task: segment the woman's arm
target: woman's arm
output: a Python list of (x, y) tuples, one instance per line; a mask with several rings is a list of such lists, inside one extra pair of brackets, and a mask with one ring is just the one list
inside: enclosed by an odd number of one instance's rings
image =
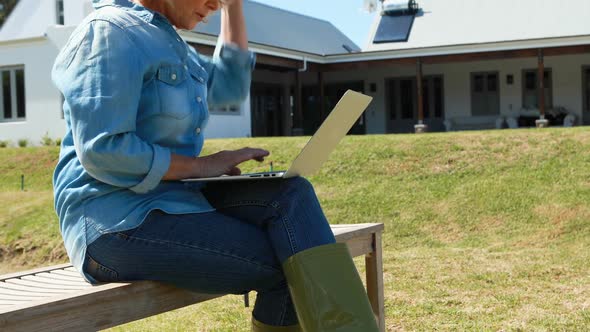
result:
[(208, 75), (208, 102), (210, 106), (227, 105), (237, 105), (242, 103), (250, 93), (251, 75), (255, 62), (255, 57), (253, 53), (247, 50), (248, 44), (245, 21), (243, 10), (243, 0), (233, 0), (231, 3), (221, 9), (221, 18), (222, 22), (221, 33), (217, 47), (212, 58), (194, 53), (197, 57), (197, 61), (204, 67)]
[(75, 35), (57, 57), (52, 73), (52, 79), (63, 94), (69, 107), (69, 121), (77, 157), (88, 174), (98, 180), (111, 185), (130, 189), (139, 193), (146, 192), (156, 187), (169, 167), (170, 159), (170, 149), (145, 141), (136, 134), (137, 115), (143, 82), (142, 54), (123, 29), (105, 20), (97, 20), (89, 23)]
[(189, 178), (199, 178), (220, 176), (225, 174), (230, 175), (237, 175), (241, 174), (241, 170), (236, 166), (244, 161), (252, 160), (263, 161), (265, 157), (269, 155), (268, 151), (262, 149), (250, 148), (242, 148), (242, 149), (231, 151), (221, 151), (211, 155), (196, 158), (173, 154), (171, 156), (170, 166), (166, 174), (164, 175), (163, 180), (179, 180)]
[(243, 10), (243, 0), (233, 0), (231, 3), (221, 8), (221, 29), (224, 43), (237, 45), (241, 50), (248, 50), (248, 42), (245, 21)]

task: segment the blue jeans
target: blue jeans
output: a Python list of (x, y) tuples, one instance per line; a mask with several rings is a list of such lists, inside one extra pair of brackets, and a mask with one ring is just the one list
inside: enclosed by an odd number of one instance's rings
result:
[(103, 235), (88, 247), (86, 263), (84, 269), (97, 280), (107, 282), (116, 281), (155, 280), (203, 293), (241, 294), (254, 290), (258, 292), (253, 314), (254, 318), (267, 325), (284, 326), (296, 324), (297, 320), (281, 265), (289, 257), (301, 251), (317, 246), (336, 242), (311, 184), (303, 178), (297, 177), (291, 179), (210, 183), (203, 189), (203, 193), (215, 208), (216, 212), (193, 214), (171, 215), (159, 210), (152, 211), (140, 226), (132, 230)]

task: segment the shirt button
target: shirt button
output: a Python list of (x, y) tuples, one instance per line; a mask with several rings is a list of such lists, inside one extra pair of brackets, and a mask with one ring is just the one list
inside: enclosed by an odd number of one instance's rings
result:
[(197, 128), (196, 128), (195, 132), (197, 135), (200, 134), (201, 130), (201, 128), (199, 127)]
[(200, 77), (198, 77), (199, 82), (203, 83), (204, 81), (204, 79)]
[(176, 80), (177, 76), (176, 74), (172, 74), (171, 77), (172, 80)]
[(202, 98), (200, 97), (201, 96), (197, 97), (197, 102), (201, 103), (202, 102)]
[(188, 66), (186, 65), (184, 65), (184, 69), (187, 70), (188, 68)]

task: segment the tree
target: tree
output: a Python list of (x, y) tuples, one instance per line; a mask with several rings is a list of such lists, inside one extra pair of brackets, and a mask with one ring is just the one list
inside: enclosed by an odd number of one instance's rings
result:
[(17, 4), (18, 0), (0, 0), (0, 27), (2, 26), (7, 17), (8, 17), (15, 6)]

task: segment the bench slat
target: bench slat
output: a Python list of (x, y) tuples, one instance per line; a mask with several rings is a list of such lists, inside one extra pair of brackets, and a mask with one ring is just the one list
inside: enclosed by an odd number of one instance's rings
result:
[(78, 274), (77, 276), (64, 274), (62, 273), (57, 273), (60, 271), (52, 271), (47, 274), (51, 277), (54, 278), (61, 280), (73, 281), (77, 282), (81, 282), (86, 283), (86, 281)]
[(72, 271), (62, 270), (54, 270), (49, 272), (52, 274), (55, 274), (62, 275), (67, 277), (76, 278), (76, 280), (84, 280), (80, 273), (76, 271), (77, 272)]
[(17, 284), (12, 283), (0, 282), (0, 289), (5, 289), (18, 290), (33, 293), (40, 293), (57, 294), (67, 292), (62, 289), (51, 289), (43, 288), (28, 286)]
[(4, 299), (5, 294), (6, 295), (19, 295), (17, 296), (36, 298), (52, 296), (51, 294), (45, 294), (29, 292), (17, 290), (8, 289), (4, 288), (0, 288), (0, 298)]
[(10, 309), (14, 308), (14, 306), (18, 304), (18, 302), (14, 302), (6, 300), (0, 300), (0, 306), (2, 306), (6, 308), (6, 309)]
[(34, 281), (19, 279), (10, 279), (5, 281), (8, 283), (11, 283), (31, 286), (34, 287), (49, 289), (53, 289), (74, 290), (81, 290), (92, 286), (89, 284), (86, 286), (78, 286), (62, 285), (58, 285), (43, 283), (41, 283)]
[(18, 301), (8, 300), (1, 300), (0, 298), (0, 305), (9, 305), (13, 306), (19, 303)]
[(18, 272), (0, 276), (0, 281), (3, 281), (8, 279), (19, 278), (26, 275), (31, 275), (58, 269), (62, 269), (66, 268), (71, 267), (71, 264), (62, 264), (58, 265), (39, 268), (31, 270)]
[[(343, 242), (348, 240), (368, 233), (381, 232), (384, 230), (384, 225), (376, 223), (368, 223), (366, 224), (347, 224), (331, 225), (332, 230), (338, 241), (339, 242)], [(359, 225), (359, 228), (354, 226)]]
[(29, 275), (30, 276), (25, 276), (21, 279), (40, 283), (44, 284), (43, 283), (55, 285), (76, 286), (83, 286), (81, 287), (88, 285), (88, 283), (77, 282), (61, 280), (57, 279), (50, 278), (38, 275), (31, 276)]
[(48, 279), (57, 280), (72, 283), (77, 283), (88, 284), (85, 280), (80, 277), (81, 278), (76, 278), (64, 276), (59, 274), (57, 274), (50, 272), (47, 272), (43, 273), (37, 274), (33, 276), (27, 276), (30, 277), (38, 277)]
[(36, 301), (43, 298), (44, 297), (28, 296), (21, 296), (23, 295), (18, 296), (16, 295), (0, 294), (0, 296), (2, 299), (3, 300), (10, 301), (25, 302)]

